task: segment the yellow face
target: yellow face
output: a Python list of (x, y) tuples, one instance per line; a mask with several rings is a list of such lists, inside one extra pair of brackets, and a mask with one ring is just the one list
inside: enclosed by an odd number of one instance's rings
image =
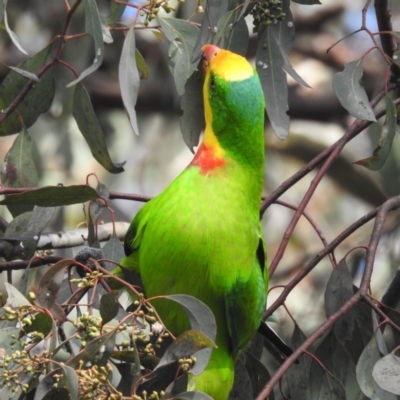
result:
[(223, 157), (225, 151), (221, 148), (216, 136), (212, 129), (212, 123), (213, 117), (209, 101), (209, 89), (211, 76), (217, 76), (221, 79), (227, 81), (241, 81), (249, 78), (254, 75), (254, 70), (250, 63), (243, 57), (227, 50), (220, 49), (212, 45), (207, 45), (202, 48), (205, 52), (206, 59), (203, 64), (203, 68), (206, 75), (203, 90), (205, 112), (206, 126), (204, 138), (204, 144), (208, 147), (213, 147), (217, 156), (219, 157)]
[(211, 60), (205, 62), (204, 68), (208, 76), (211, 72), (216, 75), (222, 79), (226, 81), (239, 81), (244, 80), (254, 75), (254, 70), (250, 63), (243, 57), (239, 55), (223, 49), (220, 49), (213, 55)]

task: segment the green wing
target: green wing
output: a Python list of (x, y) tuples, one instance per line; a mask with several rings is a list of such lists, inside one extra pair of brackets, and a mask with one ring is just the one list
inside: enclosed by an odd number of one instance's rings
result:
[(263, 239), (260, 237), (255, 259), (251, 273), (247, 281), (238, 280), (234, 285), (226, 297), (225, 301), (228, 329), (232, 342), (232, 346), (233, 358), (236, 359), (242, 349), (243, 350), (252, 338), (260, 323), (265, 307), (268, 282), (268, 272), (266, 267), (265, 246)]

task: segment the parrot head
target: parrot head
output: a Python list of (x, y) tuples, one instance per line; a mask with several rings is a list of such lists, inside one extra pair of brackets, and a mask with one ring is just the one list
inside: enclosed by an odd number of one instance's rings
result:
[(257, 169), (264, 161), (263, 157), (264, 129), (264, 95), (257, 72), (245, 58), (228, 50), (221, 49), (214, 45), (209, 44), (202, 47), (204, 55), (203, 69), (205, 73), (205, 79), (203, 89), (203, 98), (204, 102), (206, 126), (203, 144), (208, 148), (213, 148), (216, 155), (220, 157), (228, 156), (238, 162), (248, 164), (253, 162), (257, 158)]

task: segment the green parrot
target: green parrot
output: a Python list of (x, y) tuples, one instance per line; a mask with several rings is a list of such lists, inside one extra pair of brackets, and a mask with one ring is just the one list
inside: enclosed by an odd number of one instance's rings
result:
[[(213, 312), (217, 325), (216, 348), (212, 352), (208, 366), (201, 374), (189, 378), (196, 390), (207, 394), (216, 400), (227, 400), (234, 381), (234, 364), (240, 353), (248, 344), (259, 327), (265, 307), (268, 279), (263, 236), (259, 219), (259, 209), (263, 185), (264, 165), (264, 96), (257, 73), (244, 57), (211, 45), (205, 45), (203, 49), (205, 77), (203, 92), (206, 125), (203, 140), (193, 160), (166, 190), (143, 206), (132, 222), (125, 238), (125, 257), (121, 262), (122, 266), (140, 274), (148, 298), (160, 295), (185, 294), (193, 296), (205, 303)], [(165, 324), (173, 334), (178, 335), (189, 328), (187, 317), (179, 306), (168, 301), (155, 300), (153, 304)]]

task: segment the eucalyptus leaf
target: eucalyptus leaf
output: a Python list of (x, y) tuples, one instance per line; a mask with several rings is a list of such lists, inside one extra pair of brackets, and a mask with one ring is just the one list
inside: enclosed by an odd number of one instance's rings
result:
[[(352, 277), (346, 263), (346, 259), (342, 259), (337, 266), (333, 269), (326, 288), (325, 295), (325, 304), (326, 314), (328, 318), (339, 310), (353, 295), (353, 290)], [(354, 308), (351, 308), (335, 323), (334, 332), (337, 338), (343, 343), (347, 340), (352, 339), (354, 326), (355, 314)]]
[(62, 322), (67, 319), (63, 310), (56, 302), (61, 285), (64, 278), (66, 268), (67, 268), (74, 264), (74, 260), (66, 259), (56, 263), (49, 268), (42, 277), (39, 283), (37, 291), (37, 301), (39, 305), (49, 310), (55, 319), (58, 319)]
[(196, 68), (196, 64), (191, 63), (191, 58), (196, 39), (198, 35), (198, 28), (188, 21), (172, 18), (159, 18), (158, 19), (166, 37), (171, 43), (169, 52), (170, 60), (170, 67), (172, 71), (176, 88), (179, 95), (183, 95), (186, 82)]
[(372, 377), (372, 372), (376, 363), (381, 358), (376, 341), (375, 336), (373, 336), (371, 340), (362, 353), (357, 364), (356, 370), (357, 378), (358, 383), (362, 391), (369, 399), (374, 400), (396, 400), (396, 396), (384, 390), (382, 390)]
[(39, 79), (36, 74), (33, 73), (16, 67), (11, 66), (7, 66), (7, 67), (21, 75), (28, 79), (33, 80), (37, 82), (39, 82)]
[(400, 395), (400, 388), (399, 384), (400, 378), (400, 357), (395, 356), (392, 352), (384, 357), (377, 361), (373, 368), (372, 375), (375, 381), (379, 386), (382, 389), (393, 394)]
[[(311, 394), (311, 398), (318, 398), (316, 393), (329, 393), (329, 382), (341, 388), (343, 388), (348, 398), (354, 400), (362, 400), (363, 396), (357, 384), (356, 375), (356, 367), (349, 353), (336, 337), (331, 330), (319, 346), (315, 353), (316, 357), (324, 366), (329, 373), (322, 369), (320, 364), (315, 361), (312, 362), (310, 372)], [(339, 394), (343, 392), (340, 388)], [(342, 398), (341, 394), (337, 398)]]
[[(210, 309), (203, 303), (194, 297), (187, 295), (171, 295), (167, 296), (161, 296), (167, 299), (172, 300), (179, 304), (185, 312), (190, 322), (191, 329), (200, 331), (209, 337), (214, 343), (216, 336), (216, 325), (215, 318)], [(208, 347), (195, 353), (194, 356), (196, 357), (197, 361), (191, 371), (192, 375), (197, 375), (201, 373), (211, 357), (212, 349)]]
[(115, 318), (118, 313), (120, 307), (118, 301), (118, 291), (113, 291), (102, 296), (101, 295), (100, 305), (100, 309), (99, 309), (102, 320), (102, 324), (105, 325), (114, 318)]
[(180, 125), (184, 140), (189, 149), (194, 152), (193, 148), (199, 145), (200, 135), (205, 126), (204, 113), (204, 106), (202, 93), (203, 77), (200, 70), (196, 70), (186, 82), (185, 91), (184, 95), (181, 98), (181, 108), (183, 113), (180, 119)]
[(102, 63), (104, 55), (103, 32), (99, 13), (96, 2), (95, 0), (84, 0), (85, 14), (85, 32), (91, 35), (94, 41), (94, 48), (95, 56), (92, 65), (82, 72), (79, 77), (67, 85), (68, 88), (76, 84), (89, 75), (98, 69)]
[[(287, 380), (291, 396), (293, 399), (294, 397), (298, 400), (308, 400), (310, 397), (310, 380), (308, 379), (312, 360), (309, 356), (304, 354), (298, 358), (299, 364), (294, 364), (288, 369), (287, 374), (288, 380)], [(291, 340), (291, 344), (294, 349), (298, 348), (306, 339), (306, 337), (298, 325), (295, 325)]]
[[(216, 348), (215, 343), (207, 336), (203, 333), (199, 331), (195, 330), (188, 330), (179, 335), (173, 343), (168, 347), (156, 368), (157, 369), (164, 366), (172, 363), (180, 359), (191, 355), (198, 351), (203, 349), (207, 347)], [(202, 366), (203, 371), (207, 364)], [(196, 361), (196, 365), (197, 363), (200, 361)]]
[[(55, 91), (54, 66), (50, 66), (45, 73), (41, 76), (39, 81), (32, 86), (29, 91), (19, 103), (17, 109), (22, 118), (24, 125), (28, 128), (36, 121), (39, 115), (47, 111), (50, 107), (52, 103)], [(0, 109), (5, 110), (11, 104), (24, 88), (28, 81), (26, 77), (15, 71), (10, 71), (0, 86)], [(36, 74), (41, 67), (43, 67), (48, 60), (52, 55), (52, 45), (49, 45), (42, 50), (25, 61), (18, 65), (18, 69)], [(16, 133), (21, 131), (22, 125), (17, 113), (13, 112), (0, 125), (0, 136), (4, 136)]]
[(94, 158), (110, 173), (119, 173), (124, 171), (123, 167), (124, 163), (113, 163), (109, 155), (103, 132), (94, 112), (88, 93), (81, 83), (76, 85), (74, 96), (73, 108), (72, 112), (78, 126), (89, 147)]
[(34, 205), (42, 207), (51, 207), (83, 203), (87, 201), (93, 200), (99, 197), (96, 191), (88, 185), (74, 185), (72, 186), (63, 186), (45, 187), (18, 194), (8, 195), (4, 200), (0, 201), (0, 205), (19, 204), (28, 204), (34, 206)]
[(133, 130), (137, 136), (139, 133), (135, 108), (139, 91), (140, 79), (138, 69), (136, 63), (136, 50), (134, 24), (132, 25), (127, 34), (124, 42), (119, 65), (119, 82), (121, 90), (121, 94), (124, 105), (129, 117), (130, 122)]
[(67, 365), (72, 368), (77, 368), (81, 362), (87, 367), (95, 365), (101, 366), (106, 364), (108, 360), (112, 353), (114, 346), (116, 334), (116, 330), (115, 329), (98, 337), (89, 342), (84, 349), (81, 350), (77, 355), (66, 362), (66, 366)]
[[(27, 188), (37, 186), (38, 184), (38, 178), (36, 168), (32, 158), (32, 139), (25, 127), (23, 126), (22, 131), (17, 137), (5, 158), (5, 164), (1, 171), (2, 181), (4, 186), (12, 188), (19, 187), (23, 187)], [(18, 205), (10, 204), (8, 208), (14, 217), (26, 212), (33, 210), (33, 205), (19, 204)]]
[[(116, 262), (119, 262), (125, 255), (123, 246), (117, 235), (114, 232), (113, 234), (103, 247), (102, 250), (106, 259), (110, 259)], [(114, 264), (107, 262), (105, 264), (107, 270), (111, 271), (115, 268), (115, 264)]]
[(124, 12), (126, 5), (127, 4), (119, 4), (112, 1), (110, 5), (110, 14), (107, 19), (107, 25), (114, 25), (121, 17)]
[(359, 119), (371, 121), (376, 121), (374, 113), (371, 107), (366, 93), (361, 83), (362, 73), (363, 75), (362, 63), (362, 59), (360, 59), (346, 64), (343, 71), (335, 74), (333, 80), (333, 88), (341, 104), (350, 114)]
[(18, 38), (14, 32), (13, 32), (9, 26), (8, 22), (7, 11), (7, 6), (8, 0), (3, 0), (3, 18), (7, 33), (14, 44), (23, 54), (28, 55), (28, 52), (24, 49), (20, 43)]
[(379, 142), (373, 153), (371, 157), (354, 162), (371, 170), (376, 171), (382, 168), (386, 161), (392, 147), (393, 141), (395, 135), (397, 122), (397, 113), (396, 108), (391, 99), (389, 95), (386, 95), (386, 120), (382, 128), (380, 137)]
[(74, 369), (68, 366), (61, 362), (60, 366), (63, 374), (63, 377), (60, 383), (61, 388), (62, 387), (64, 383), (69, 392), (70, 396), (70, 400), (77, 400), (79, 399), (78, 392), (79, 386), (78, 377)]
[(284, 139), (288, 136), (290, 123), (289, 117), (287, 113), (288, 109), (288, 88), (286, 74), (283, 69), (284, 61), (281, 51), (272, 27), (277, 30), (276, 25), (271, 25), (266, 28), (261, 29), (259, 33), (259, 39), (256, 57), (256, 68), (258, 72), (263, 90), (266, 103), (266, 108), (269, 120), (278, 138)]
[(202, 54), (201, 48), (207, 43), (215, 43), (215, 39), (218, 32), (218, 22), (226, 13), (228, 9), (228, 1), (212, 0), (208, 0), (206, 4), (206, 8), (202, 22), (201, 27), (196, 39), (191, 58), (191, 63), (197, 63), (200, 58), (201, 58)]

